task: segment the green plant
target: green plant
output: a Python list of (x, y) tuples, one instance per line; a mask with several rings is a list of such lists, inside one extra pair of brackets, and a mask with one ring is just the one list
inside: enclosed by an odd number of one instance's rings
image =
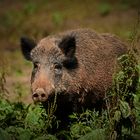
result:
[(39, 104), (35, 106), (36, 105), (28, 105), (28, 106), (20, 102), (14, 103), (12, 103), (4, 99), (0, 101), (0, 136), (6, 139), (10, 138), (8, 137), (13, 137), (13, 139), (19, 139), (21, 140), (28, 139), (28, 140), (37, 138), (42, 139), (47, 139), (48, 136), (53, 139), (55, 138), (56, 140), (55, 136), (48, 134), (48, 128), (50, 127), (47, 120), (48, 120), (48, 116), (46, 113), (45, 109), (42, 108)]
[(110, 128), (109, 128), (111, 132), (110, 135), (110, 139), (113, 140), (119, 139), (124, 135), (126, 135), (125, 133), (123, 134), (123, 127), (127, 129), (127, 133), (129, 129), (130, 131), (130, 136), (135, 128), (136, 122), (135, 123), (136, 118), (134, 102), (134, 96), (136, 95), (138, 86), (139, 78), (139, 72), (137, 66), (138, 66), (137, 61), (132, 51), (129, 51), (128, 54), (123, 55), (118, 59), (120, 66), (120, 71), (116, 74), (114, 79), (112, 88), (109, 93), (109, 95), (108, 95), (110, 99), (107, 102), (108, 114), (109, 116)]
[[(6, 87), (6, 76), (7, 72), (6, 74), (6, 70), (5, 66), (6, 68), (4, 61), (3, 63), (3, 59), (1, 57), (0, 60), (1, 58), (0, 67), (0, 98), (2, 98), (6, 96), (8, 95), (6, 94), (10, 94), (9, 93)], [(3, 57), (3, 56), (2, 55), (2, 57)]]
[(5, 72), (1, 72), (0, 75), (0, 97), (4, 97), (2, 96), (5, 95), (8, 93), (9, 93), (5, 86), (6, 80), (5, 76)]
[(31, 15), (35, 12), (37, 11), (37, 6), (35, 2), (27, 2), (26, 4), (25, 2), (23, 9), (23, 13), (26, 15)]
[(63, 21), (63, 18), (62, 13), (58, 12), (54, 12), (52, 16), (52, 20), (54, 24), (58, 26), (62, 25)]
[[(97, 134), (98, 136), (99, 140), (100, 139), (104, 138), (104, 140), (106, 136), (105, 135), (105, 131), (109, 124), (108, 123), (107, 112), (105, 111), (102, 112), (102, 114), (98, 114), (100, 113), (94, 110), (86, 110), (86, 111), (80, 114), (75, 113), (71, 115), (70, 116), (72, 123), (70, 126), (70, 135), (72, 139), (79, 139), (79, 140), (83, 139), (87, 137), (88, 138), (89, 136), (89, 139), (94, 137), (94, 138), (96, 137), (97, 138)], [(98, 135), (100, 133), (103, 132), (102, 134), (103, 135)]]
[(109, 14), (111, 11), (111, 5), (109, 3), (105, 2), (104, 3), (100, 3), (98, 7), (98, 10), (101, 16), (105, 16)]

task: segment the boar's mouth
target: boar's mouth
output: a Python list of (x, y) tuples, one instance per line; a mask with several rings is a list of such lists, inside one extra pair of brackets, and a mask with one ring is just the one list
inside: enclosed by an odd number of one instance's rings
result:
[(49, 97), (45, 99), (40, 101), (42, 103), (49, 103), (47, 102), (52, 103), (53, 103), (55, 99), (56, 101), (58, 97), (60, 94), (63, 94), (63, 92), (59, 92), (57, 93), (53, 92), (49, 94), (51, 95), (47, 96)]
[(72, 95), (65, 93), (67, 92), (55, 92), (57, 93), (54, 92), (50, 94), (46, 100), (42, 101), (41, 102), (41, 103), (46, 104), (51, 103), (55, 103), (59, 102), (60, 103), (69, 102), (70, 100), (69, 101), (70, 97), (68, 97)]

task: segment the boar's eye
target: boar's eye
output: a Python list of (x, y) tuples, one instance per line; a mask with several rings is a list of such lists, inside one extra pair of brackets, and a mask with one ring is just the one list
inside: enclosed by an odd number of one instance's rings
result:
[(41, 65), (37, 62), (34, 62), (33, 65), (34, 66), (33, 69), (32, 73), (31, 82), (35, 81), (34, 80), (35, 75), (38, 70), (40, 66)]
[(38, 68), (40, 64), (37, 62), (35, 62), (34, 65), (34, 69), (38, 69)]
[(62, 69), (62, 65), (60, 64), (56, 64), (58, 63), (54, 64), (54, 69)]
[(54, 69), (56, 74), (60, 74), (62, 69), (62, 65), (58, 63), (55, 63), (54, 65)]

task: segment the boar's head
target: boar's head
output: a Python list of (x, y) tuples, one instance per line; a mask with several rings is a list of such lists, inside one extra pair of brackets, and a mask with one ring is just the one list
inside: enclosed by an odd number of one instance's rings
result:
[(34, 40), (26, 38), (26, 37), (21, 38), (21, 46), (22, 52), (25, 58), (33, 63), (33, 69), (31, 79), (31, 85), (32, 97), (35, 102), (43, 102), (47, 101), (49, 97), (50, 97), (56, 93), (65, 93), (69, 91), (70, 91), (70, 83), (72, 82), (72, 78), (75, 71), (78, 67), (78, 62), (75, 56), (76, 45), (76, 41), (74, 36), (66, 36), (61, 38), (49, 37), (42, 39), (39, 43), (35, 43)]

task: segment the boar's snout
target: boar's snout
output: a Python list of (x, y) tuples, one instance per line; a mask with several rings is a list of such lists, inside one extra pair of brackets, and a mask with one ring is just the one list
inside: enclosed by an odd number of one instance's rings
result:
[(35, 103), (36, 102), (43, 102), (47, 100), (48, 96), (49, 95), (45, 94), (45, 92), (43, 88), (39, 88), (35, 90), (32, 96), (32, 97)]

